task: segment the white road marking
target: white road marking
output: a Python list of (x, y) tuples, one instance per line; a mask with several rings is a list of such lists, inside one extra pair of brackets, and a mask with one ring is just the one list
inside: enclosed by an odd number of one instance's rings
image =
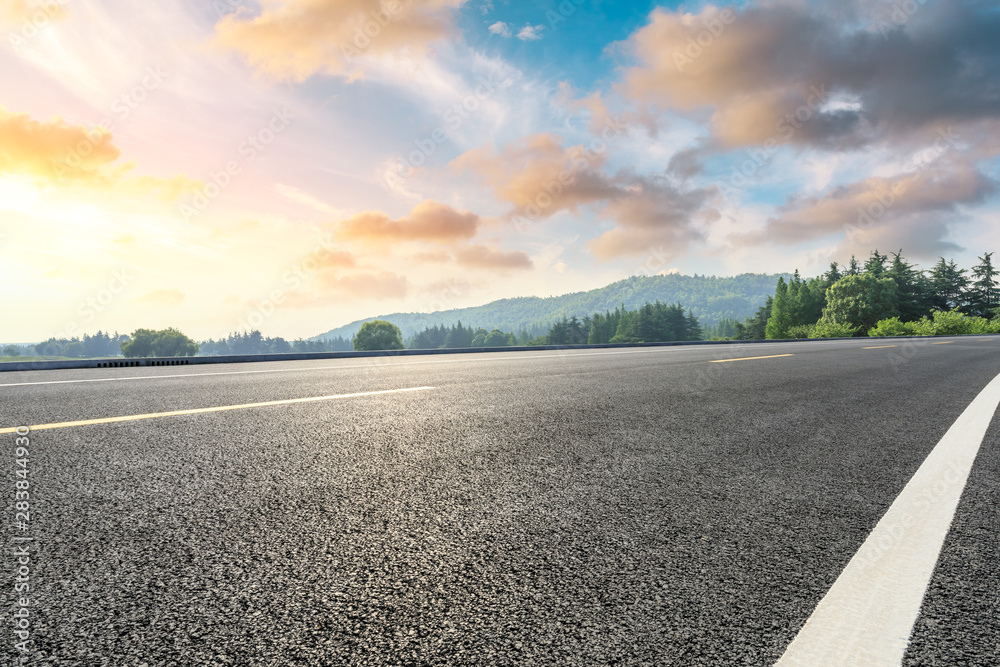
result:
[[(245, 409), (318, 402), (322, 402), (352, 398), (432, 390), (436, 387), (421, 387), (374, 391), (345, 394), (278, 400), (245, 404), (240, 404), (179, 410), (156, 413), (150, 413), (43, 424), (27, 427), (29, 432), (44, 430), (124, 422), (178, 416), (220, 412)], [(0, 434), (16, 433), (19, 427), (0, 428)]]
[(1000, 379), (998, 375), (973, 401), (930, 453), (836, 581), (776, 665), (780, 667), (865, 666), (900, 666), (925, 593), (980, 446), (1000, 402)]

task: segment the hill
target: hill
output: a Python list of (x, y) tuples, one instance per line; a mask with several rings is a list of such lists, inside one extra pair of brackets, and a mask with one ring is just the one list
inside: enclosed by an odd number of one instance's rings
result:
[(339, 337), (352, 338), (363, 323), (375, 319), (387, 320), (399, 326), (405, 339), (434, 324), (451, 325), (460, 321), (466, 326), (515, 332), (528, 328), (547, 327), (562, 317), (582, 316), (613, 309), (622, 304), (627, 308), (634, 309), (648, 302), (680, 303), (698, 317), (702, 325), (710, 326), (727, 317), (741, 320), (750, 315), (773, 294), (779, 275), (789, 278), (791, 274), (743, 274), (732, 277), (673, 275), (665, 275), (633, 277), (594, 290), (544, 298), (536, 297), (522, 297), (499, 300), (480, 306), (425, 313), (397, 313), (356, 321), (316, 336), (311, 340), (319, 340)]

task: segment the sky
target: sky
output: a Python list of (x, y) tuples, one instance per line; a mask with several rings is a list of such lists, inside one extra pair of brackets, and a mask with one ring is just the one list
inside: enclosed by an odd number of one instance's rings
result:
[(1000, 39), (1000, 8), (975, 0), (772, 0), (726, 4), (544, 0), (528, 3), (483, 0), (167, 0), (139, 5), (121, 0), (0, 0), (0, 278), (4, 283), (0, 342), (26, 342), (105, 331), (174, 327), (199, 340), (257, 328), (268, 336), (309, 337), (357, 319), (395, 312), (430, 312), (525, 295), (547, 296), (591, 289), (637, 274), (822, 273), (831, 262), (893, 251), (928, 269), (940, 255), (971, 267), (979, 254), (1000, 249)]

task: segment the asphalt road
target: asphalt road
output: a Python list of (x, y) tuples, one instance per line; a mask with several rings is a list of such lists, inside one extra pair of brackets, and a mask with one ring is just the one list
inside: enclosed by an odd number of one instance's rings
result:
[[(15, 435), (0, 435), (6, 517), (0, 663), (20, 664), (10, 617), (17, 603), (13, 538), (30, 536), (30, 665), (601, 665), (770, 665), (777, 660), (916, 469), (978, 393), (1000, 372), (1000, 337), (922, 342), (823, 341), (787, 344), (522, 353), (191, 367), (6, 373), (0, 376), (0, 428), (420, 387), (431, 389), (42, 430), (30, 433), (30, 521), (25, 532), (14, 527)], [(914, 629), (905, 665), (1000, 665), (1000, 432), (995, 421), (981, 447)], [(787, 354), (791, 356), (712, 364), (717, 360)]]

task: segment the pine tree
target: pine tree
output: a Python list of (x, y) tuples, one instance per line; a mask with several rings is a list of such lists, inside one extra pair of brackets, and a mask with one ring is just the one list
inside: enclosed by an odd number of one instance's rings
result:
[(930, 283), (930, 288), (932, 292), (931, 303), (932, 308), (944, 311), (965, 307), (965, 295), (969, 282), (966, 269), (960, 269), (954, 261), (946, 261), (942, 256), (931, 270)]
[(1000, 274), (1000, 270), (995, 269), (992, 263), (992, 253), (986, 253), (977, 259), (981, 262), (972, 269), (973, 280), (969, 290), (969, 309), (971, 314), (990, 318), (998, 304), (998, 283), (994, 278)]
[(893, 254), (892, 262), (885, 275), (894, 280), (897, 286), (899, 318), (904, 322), (915, 321), (928, 314), (930, 310), (929, 296), (930, 291), (930, 284), (923, 272), (916, 269), (902, 258), (901, 251)]
[(783, 339), (787, 337), (788, 329), (792, 326), (788, 291), (788, 287), (783, 278), (779, 277), (772, 305), (771, 315), (767, 322), (765, 333), (766, 339)]
[(871, 275), (877, 278), (882, 278), (886, 271), (885, 266), (888, 256), (880, 254), (876, 248), (871, 254), (864, 267), (864, 273)]

